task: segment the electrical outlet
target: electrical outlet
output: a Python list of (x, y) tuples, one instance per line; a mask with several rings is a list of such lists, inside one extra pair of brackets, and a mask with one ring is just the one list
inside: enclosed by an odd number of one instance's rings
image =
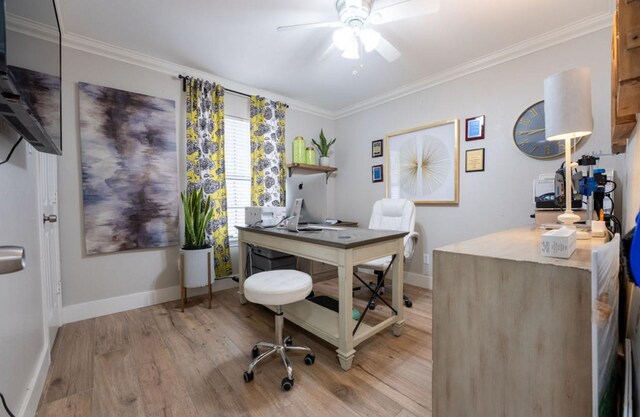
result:
[(57, 280), (57, 285), (56, 292), (57, 294), (61, 294), (62, 292), (62, 284), (60, 280), (58, 282)]
[(423, 256), (423, 263), (429, 265), (431, 263), (431, 259), (430, 255), (425, 253)]

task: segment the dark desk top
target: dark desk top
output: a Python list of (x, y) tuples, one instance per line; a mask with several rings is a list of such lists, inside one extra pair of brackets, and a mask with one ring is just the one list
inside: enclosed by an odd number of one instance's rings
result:
[(236, 226), (238, 230), (258, 233), (268, 235), (273, 235), (284, 238), (345, 249), (353, 248), (403, 237), (409, 232), (397, 231), (374, 230), (361, 228), (347, 228), (343, 230), (331, 230), (291, 232), (285, 229), (273, 228), (258, 228), (243, 226)]

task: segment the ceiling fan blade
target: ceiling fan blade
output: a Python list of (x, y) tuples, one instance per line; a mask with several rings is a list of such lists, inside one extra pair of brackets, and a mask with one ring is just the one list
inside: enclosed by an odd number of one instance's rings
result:
[(392, 62), (396, 60), (401, 56), (401, 52), (397, 50), (394, 46), (383, 37), (381, 36), (378, 44), (375, 49), (383, 58), (389, 62)]
[(332, 41), (331, 43), (319, 57), (318, 60), (318, 62), (322, 62), (324, 61), (337, 49), (334, 43)]
[(398, 0), (391, 3), (387, 2), (375, 8), (371, 13), (369, 20), (374, 24), (382, 24), (404, 19), (408, 18), (415, 17), (437, 12), (439, 8), (439, 0)]
[(324, 22), (304, 24), (292, 25), (283, 26), (277, 27), (277, 31), (282, 31), (300, 29), (305, 29), (328, 28), (335, 28), (342, 27), (343, 23), (339, 21), (335, 21), (333, 22)]

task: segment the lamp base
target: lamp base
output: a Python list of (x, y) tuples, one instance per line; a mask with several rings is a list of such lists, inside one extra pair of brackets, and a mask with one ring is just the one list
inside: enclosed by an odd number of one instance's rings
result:
[(573, 212), (574, 211), (569, 210), (558, 216), (558, 221), (563, 224), (567, 226), (570, 226), (580, 221), (582, 219), (577, 215)]

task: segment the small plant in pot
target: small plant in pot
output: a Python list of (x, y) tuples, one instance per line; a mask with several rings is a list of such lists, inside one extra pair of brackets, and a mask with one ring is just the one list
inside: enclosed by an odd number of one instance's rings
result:
[(180, 193), (184, 212), (185, 239), (180, 254), (180, 279), (182, 308), (183, 312), (187, 288), (209, 286), (209, 308), (211, 308), (211, 286), (215, 278), (212, 247), (206, 243), (206, 228), (212, 218), (213, 212), (211, 205), (211, 197), (207, 196), (205, 201), (203, 190), (193, 190)]
[(327, 141), (322, 129), (319, 136), (319, 142), (312, 138), (312, 142), (319, 152), (320, 156), (319, 161), (321, 166), (329, 166), (329, 153), (331, 146), (336, 142), (336, 138), (332, 139), (331, 141)]

